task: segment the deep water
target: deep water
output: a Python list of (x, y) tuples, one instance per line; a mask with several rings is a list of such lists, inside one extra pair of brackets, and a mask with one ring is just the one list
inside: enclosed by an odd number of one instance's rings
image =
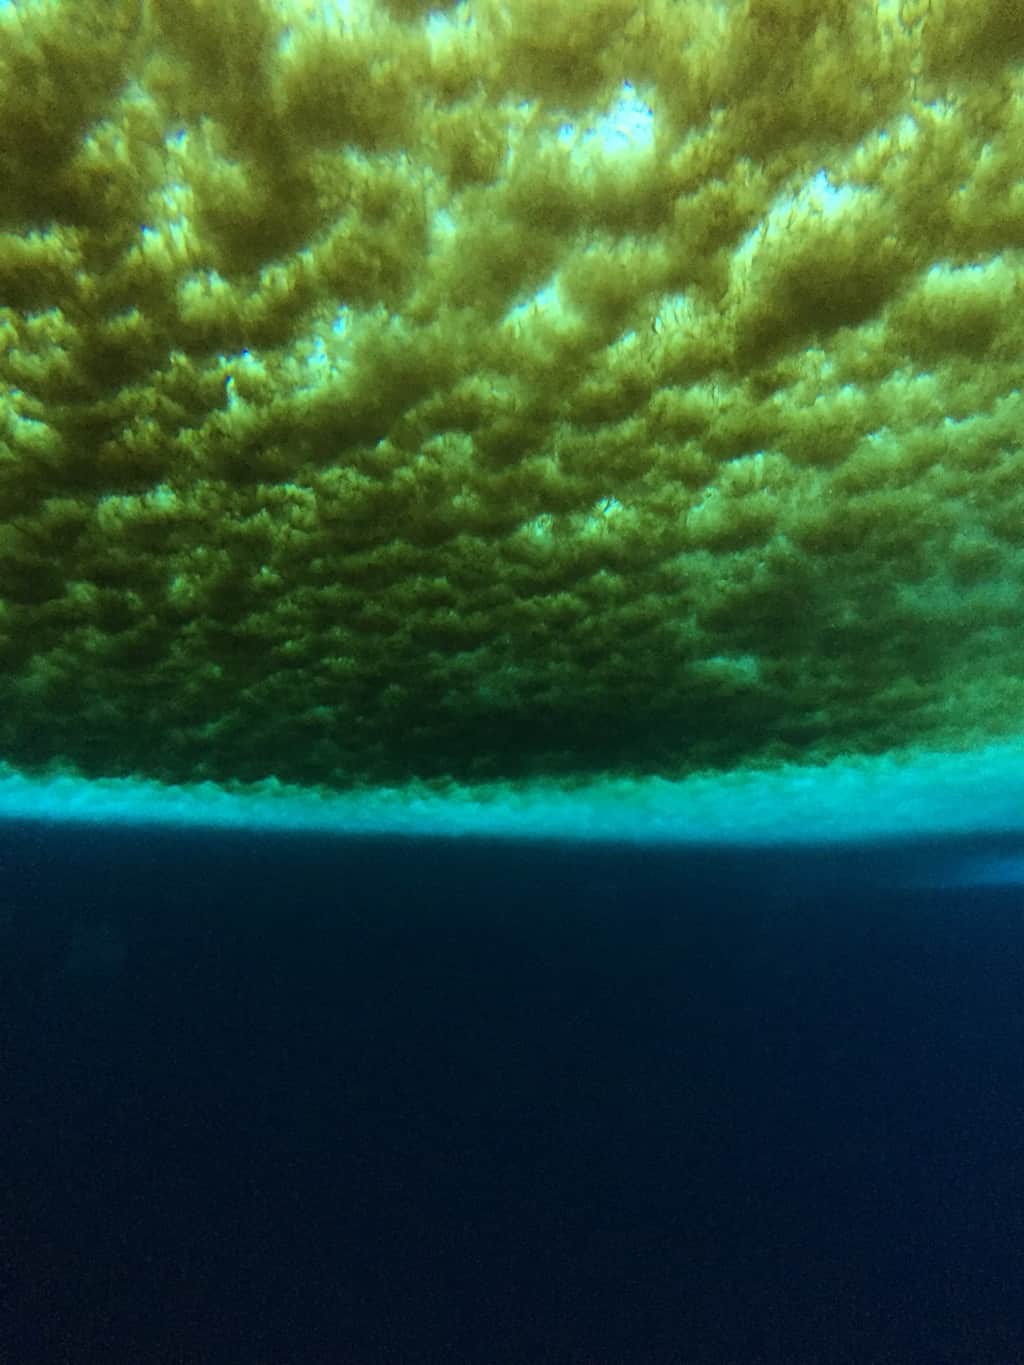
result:
[(0, 831), (0, 1012), (3, 1084), (0, 1359), (13, 1365), (159, 1363), (586, 1365), (722, 1362), (1016, 1362), (1024, 1354), (1024, 885), (958, 885), (927, 870), (970, 863), (965, 845), (768, 851), (344, 839), (8, 823)]

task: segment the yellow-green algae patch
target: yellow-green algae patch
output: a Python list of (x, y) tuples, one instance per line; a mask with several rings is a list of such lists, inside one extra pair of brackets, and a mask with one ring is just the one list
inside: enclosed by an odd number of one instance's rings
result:
[(318, 785), (657, 776), (915, 749), (966, 749), (1020, 731), (1024, 700), (1024, 10), (1014, 3), (815, 0), (527, 0), (335, 5), (308, 0), (26, 0), (0, 7), (0, 756), (25, 771), (61, 765), (91, 775)]

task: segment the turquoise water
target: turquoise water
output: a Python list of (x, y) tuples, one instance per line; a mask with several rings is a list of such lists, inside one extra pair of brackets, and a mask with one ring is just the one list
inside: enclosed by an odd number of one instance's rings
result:
[(814, 768), (793, 765), (779, 769), (706, 775), (675, 782), (656, 779), (583, 783), (573, 790), (555, 784), (382, 788), (340, 794), (295, 788), (273, 781), (232, 790), (208, 784), (180, 788), (139, 780), (32, 779), (0, 768), (0, 818), (43, 818), (56, 822), (335, 833), (339, 835), (392, 834), (661, 843), (684, 846), (709, 842), (775, 845), (824, 845), (860, 840), (1024, 834), (1024, 746), (1014, 742), (962, 753), (933, 753), (852, 760)]

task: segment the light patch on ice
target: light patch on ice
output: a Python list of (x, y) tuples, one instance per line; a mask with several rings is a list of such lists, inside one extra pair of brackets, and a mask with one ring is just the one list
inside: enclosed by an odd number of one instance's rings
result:
[(650, 106), (639, 97), (631, 83), (624, 82), (615, 103), (591, 124), (581, 128), (571, 122), (561, 125), (558, 131), (559, 142), (571, 148), (594, 150), (605, 155), (646, 151), (652, 146), (654, 138), (654, 114)]

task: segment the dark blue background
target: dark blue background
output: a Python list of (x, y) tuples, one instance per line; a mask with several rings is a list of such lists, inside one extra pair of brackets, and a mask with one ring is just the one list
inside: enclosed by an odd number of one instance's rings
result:
[(897, 890), (900, 869), (930, 849), (788, 854), (192, 835), (23, 825), (0, 834), (0, 1180), (0, 1341), (3, 1362), (268, 1362), (444, 1362), (593, 1365), (627, 1362), (1009, 1362), (1024, 1359), (1024, 888)]

